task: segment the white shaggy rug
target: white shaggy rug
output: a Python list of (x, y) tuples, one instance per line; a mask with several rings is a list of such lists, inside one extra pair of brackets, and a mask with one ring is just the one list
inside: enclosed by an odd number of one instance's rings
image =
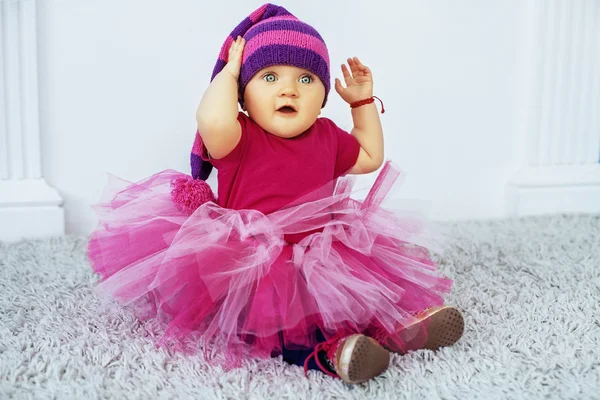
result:
[(600, 398), (600, 215), (571, 215), (446, 224), (454, 234), (449, 252), (438, 258), (441, 270), (456, 281), (448, 302), (463, 310), (466, 322), (465, 335), (456, 345), (434, 352), (421, 350), (404, 356), (394, 356), (389, 371), (365, 385), (349, 386), (317, 372), (310, 372), (310, 380), (304, 379), (302, 368), (288, 365), (278, 359), (248, 362), (243, 368), (227, 372), (205, 364), (199, 356), (190, 357), (153, 348), (152, 337), (161, 334), (157, 323), (140, 323), (126, 313), (100, 314), (98, 300), (91, 294), (97, 279), (91, 272), (85, 256), (86, 237), (67, 237), (0, 245), (0, 398), (73, 399), (135, 398), (258, 399), (274, 398), (325, 399), (392, 399), (545, 398), (568, 399)]

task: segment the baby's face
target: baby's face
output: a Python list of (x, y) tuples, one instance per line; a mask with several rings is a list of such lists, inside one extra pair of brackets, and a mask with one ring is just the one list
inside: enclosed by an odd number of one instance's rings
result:
[(319, 78), (307, 70), (292, 66), (277, 65), (262, 69), (252, 77), (246, 86), (244, 94), (244, 105), (250, 117), (267, 132), (283, 138), (291, 138), (299, 135), (306, 131), (316, 121), (321, 110), (325, 95), (325, 87)]

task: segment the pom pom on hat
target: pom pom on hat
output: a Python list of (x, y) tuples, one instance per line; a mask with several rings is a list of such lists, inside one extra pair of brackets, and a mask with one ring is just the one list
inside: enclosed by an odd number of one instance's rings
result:
[(210, 201), (215, 201), (215, 197), (209, 185), (204, 180), (196, 180), (189, 176), (185, 176), (183, 177), (177, 177), (171, 181), (171, 197), (176, 206), (179, 210), (189, 214), (191, 214), (199, 207), (203, 204)]

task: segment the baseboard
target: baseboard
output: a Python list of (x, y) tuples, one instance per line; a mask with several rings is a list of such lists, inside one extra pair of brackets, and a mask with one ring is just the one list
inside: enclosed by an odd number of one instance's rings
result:
[(590, 165), (574, 165), (539, 167), (528, 167), (517, 172), (509, 182), (507, 189), (507, 215), (512, 216), (536, 215), (565, 213), (600, 213), (600, 163)]
[(42, 179), (24, 179), (22, 180), (0, 180), (0, 241), (14, 242), (24, 238), (34, 238), (65, 235), (65, 221), (61, 198), (57, 191), (51, 187)]

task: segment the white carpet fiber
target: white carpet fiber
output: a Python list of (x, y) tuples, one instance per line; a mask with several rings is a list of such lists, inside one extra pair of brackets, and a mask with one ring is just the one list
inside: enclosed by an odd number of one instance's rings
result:
[(350, 386), (314, 371), (305, 379), (301, 368), (287, 365), (279, 359), (248, 362), (243, 368), (227, 372), (205, 364), (199, 356), (192, 357), (153, 348), (152, 336), (161, 334), (157, 323), (140, 323), (123, 311), (113, 314), (100, 314), (98, 300), (91, 294), (97, 279), (91, 272), (85, 256), (86, 238), (68, 237), (0, 245), (0, 398), (73, 399), (133, 398), (260, 399), (270, 398), (327, 399), (447, 399), (540, 398), (573, 399), (600, 398), (600, 215), (570, 215), (448, 224), (454, 237), (450, 250), (439, 258), (440, 270), (456, 281), (448, 302), (464, 311), (466, 326), (465, 336), (454, 346), (435, 352), (421, 350), (404, 356), (394, 356), (389, 370), (377, 379), (364, 385)]

